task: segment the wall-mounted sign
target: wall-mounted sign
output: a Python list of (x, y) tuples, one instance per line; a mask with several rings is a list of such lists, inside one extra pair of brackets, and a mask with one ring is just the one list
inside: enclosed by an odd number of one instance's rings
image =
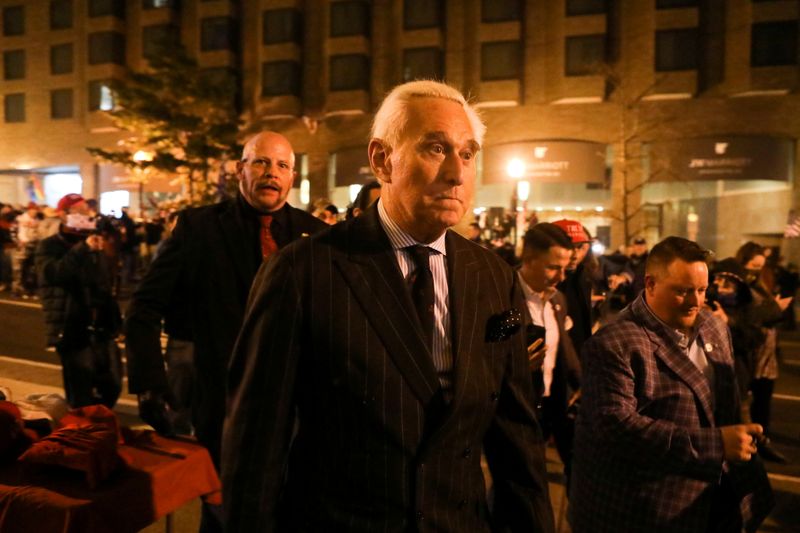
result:
[(768, 180), (787, 181), (791, 179), (793, 166), (794, 140), (786, 138), (733, 136), (721, 136), (717, 137), (695, 138), (651, 143), (647, 145), (650, 169), (650, 181), (740, 180)]
[(361, 147), (349, 148), (340, 150), (335, 153), (335, 187), (343, 187), (356, 184), (361, 185), (373, 177), (368, 158), (367, 146), (359, 146)]
[(487, 184), (508, 182), (518, 178), (547, 183), (604, 183), (607, 178), (607, 148), (604, 144), (581, 141), (526, 141), (489, 146), (485, 148), (483, 164), (483, 182)]

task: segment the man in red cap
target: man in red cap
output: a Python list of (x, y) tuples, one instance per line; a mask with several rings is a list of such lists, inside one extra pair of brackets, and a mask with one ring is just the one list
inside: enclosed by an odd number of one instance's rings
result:
[(573, 253), (564, 280), (558, 285), (558, 289), (566, 296), (567, 306), (573, 327), (569, 330), (569, 334), (576, 351), (579, 353), (584, 342), (591, 336), (593, 323), (591, 303), (592, 281), (590, 273), (594, 261), (590, 253), (591, 239), (587, 231), (580, 222), (565, 219), (553, 222), (566, 232), (573, 244)]
[(96, 234), (95, 221), (89, 214), (89, 207), (81, 195), (72, 193), (63, 197), (57, 204), (62, 220), (58, 233), (42, 240), (37, 247), (35, 259), (42, 305), (44, 312), (48, 345), (55, 348), (61, 359), (65, 393), (69, 404), (74, 408), (100, 403), (110, 408), (115, 404), (121, 391), (121, 366), (119, 356), (113, 341), (121, 325), (119, 309), (111, 293), (112, 282), (103, 250), (104, 242), (102, 237)]

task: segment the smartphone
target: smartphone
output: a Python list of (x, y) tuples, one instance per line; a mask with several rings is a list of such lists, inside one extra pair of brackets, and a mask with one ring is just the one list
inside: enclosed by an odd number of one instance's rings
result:
[(534, 342), (541, 338), (544, 341), (546, 335), (546, 331), (545, 327), (532, 324), (528, 324), (526, 327), (526, 338), (527, 346), (530, 346)]

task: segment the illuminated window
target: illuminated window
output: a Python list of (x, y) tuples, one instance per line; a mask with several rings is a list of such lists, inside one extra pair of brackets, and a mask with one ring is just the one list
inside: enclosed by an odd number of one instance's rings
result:
[(114, 98), (110, 83), (108, 80), (94, 80), (89, 82), (89, 111), (97, 111), (99, 110), (106, 111), (114, 110)]

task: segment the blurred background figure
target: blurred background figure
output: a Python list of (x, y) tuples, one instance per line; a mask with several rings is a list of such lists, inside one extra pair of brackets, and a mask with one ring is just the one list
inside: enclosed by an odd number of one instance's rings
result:
[(346, 219), (356, 218), (362, 215), (364, 211), (374, 204), (381, 197), (381, 184), (376, 180), (372, 180), (363, 185), (354, 202), (347, 208)]
[[(751, 241), (741, 246), (736, 254), (736, 261), (745, 269), (746, 281), (751, 289), (753, 300), (749, 318), (752, 322), (760, 327), (763, 334), (763, 340), (756, 350), (753, 374), (750, 383), (751, 398), (750, 413), (752, 421), (762, 425), (766, 436), (770, 434), (771, 405), (775, 381), (778, 377), (777, 338), (777, 325), (783, 320), (783, 313), (791, 303), (793, 297), (781, 297), (780, 294), (774, 295), (762, 279), (762, 271), (766, 263), (765, 247)], [(767, 442), (759, 446), (759, 454), (766, 460), (782, 463), (786, 463), (786, 458)]]
[(121, 362), (115, 339), (121, 325), (120, 310), (112, 295), (108, 266), (103, 250), (103, 237), (97, 234), (96, 222), (90, 215), (90, 209), (83, 197), (75, 193), (64, 196), (58, 203), (58, 210), (65, 214), (58, 233), (41, 241), (37, 247), (35, 259), (39, 279), (40, 293), (47, 331), (47, 344), (55, 348), (61, 360), (64, 385), (67, 401), (73, 408), (99, 403), (113, 409), (121, 391)]
[(337, 207), (331, 203), (329, 199), (325, 198), (320, 198), (313, 202), (311, 210), (312, 215), (329, 225), (337, 224), (339, 212)]
[(36, 247), (40, 238), (38, 231), (42, 216), (36, 203), (31, 201), (27, 206), (25, 211), (16, 217), (17, 236), (16, 245), (12, 257), (12, 291), (15, 296), (28, 299), (34, 296), (36, 287), (36, 276), (33, 261)]
[(566, 270), (565, 278), (557, 287), (566, 297), (568, 314), (572, 321), (573, 326), (569, 330), (569, 335), (576, 352), (580, 353), (583, 343), (591, 336), (594, 323), (592, 309), (592, 276), (597, 266), (590, 248), (592, 240), (588, 231), (578, 221), (564, 219), (553, 222), (556, 226), (560, 227), (570, 238), (574, 246), (571, 258)]

